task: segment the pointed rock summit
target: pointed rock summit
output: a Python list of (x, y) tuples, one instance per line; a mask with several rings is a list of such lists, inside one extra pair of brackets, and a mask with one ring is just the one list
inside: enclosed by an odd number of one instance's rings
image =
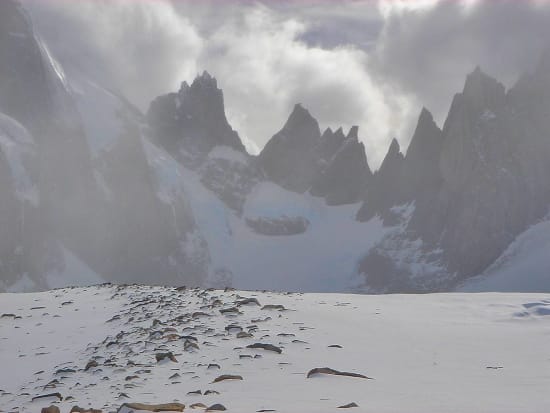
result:
[(402, 182), (404, 158), (399, 145), (398, 141), (394, 138), (389, 146), (388, 151), (379, 169), (374, 174), (367, 187), (365, 200), (357, 214), (358, 221), (364, 221), (368, 220), (378, 213), (391, 207), (392, 205), (399, 204), (403, 194), (402, 187)]
[(346, 139), (349, 139), (358, 140), (358, 126), (352, 126), (349, 131), (347, 136)]
[(489, 110), (496, 112), (504, 103), (506, 93), (505, 88), (502, 84), (492, 77), (483, 72), (479, 66), (476, 66), (473, 72), (468, 75), (465, 82), (462, 94), (467, 101), (471, 104), (475, 110)]
[(267, 176), (272, 180), (287, 189), (298, 192), (304, 192), (308, 190), (315, 196), (323, 197), (331, 204), (343, 204), (356, 202), (361, 199), (367, 181), (371, 174), (367, 161), (363, 144), (358, 141), (358, 127), (352, 127), (346, 137), (340, 127), (334, 132), (329, 127), (321, 134), (317, 120), (301, 105), (297, 103), (282, 130), (272, 137), (259, 156), (259, 161)]
[(320, 131), (318, 123), (301, 104), (296, 104), (283, 128), (269, 140), (259, 156), (259, 163), (269, 178), (285, 188), (297, 192), (305, 192), (310, 186), (313, 179), (318, 172), (317, 160), (314, 149), (320, 138)]
[(223, 92), (218, 88), (216, 79), (205, 70), (201, 75), (197, 76), (190, 85), (186, 82), (182, 82), (180, 89), (177, 93), (172, 93), (156, 98), (151, 104), (147, 115), (148, 121), (155, 135), (160, 137), (160, 142), (170, 153), (176, 153), (181, 149), (193, 154), (206, 155), (213, 147), (221, 145), (227, 146), (244, 153), (245, 149), (238, 135), (231, 127), (228, 122), (225, 114)]
[(405, 199), (412, 199), (418, 194), (432, 189), (439, 183), (441, 176), (439, 169), (439, 161), (443, 140), (441, 129), (435, 124), (432, 114), (424, 107), (420, 114), (414, 134), (407, 151), (403, 167), (403, 175), (405, 195)]
[(313, 182), (310, 191), (313, 196), (323, 196), (326, 200), (327, 204), (334, 205), (354, 203), (360, 201), (364, 195), (366, 187), (372, 175), (367, 162), (365, 150), (363, 143), (358, 141), (357, 136), (357, 129), (354, 128), (355, 137), (348, 137), (341, 147), (332, 158), (328, 165), (316, 178)]
[(316, 138), (320, 133), (319, 126), (317, 120), (312, 116), (308, 110), (303, 107), (299, 102), (294, 107), (288, 119), (283, 128), (283, 129), (294, 137), (299, 138), (303, 137), (306, 138)]

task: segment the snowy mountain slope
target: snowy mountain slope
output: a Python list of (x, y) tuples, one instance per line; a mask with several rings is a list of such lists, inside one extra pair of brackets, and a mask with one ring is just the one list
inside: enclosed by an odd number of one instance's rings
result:
[[(200, 260), (206, 268), (207, 285), (222, 287), (229, 285), (239, 288), (280, 289), (303, 291), (351, 291), (360, 280), (355, 275), (358, 258), (387, 231), (377, 218), (367, 223), (357, 223), (354, 218), (358, 204), (328, 207), (322, 198), (290, 192), (268, 181), (256, 183), (249, 191), (239, 212), (227, 204), (224, 196), (207, 176), (212, 164), (220, 166), (222, 175), (219, 182), (228, 190), (240, 191), (229, 181), (232, 171), (237, 170), (235, 178), (239, 180), (239, 173), (246, 170), (251, 161), (249, 156), (227, 146), (214, 146), (201, 168), (190, 168), (175, 159), (150, 139), (146, 131), (141, 133), (141, 143), (146, 158), (158, 184), (157, 195), (167, 206), (182, 203), (188, 208), (196, 226), (191, 235), (186, 250), (196, 250), (186, 255), (190, 259)], [(99, 181), (108, 194), (122, 190), (110, 187), (109, 180), (102, 171), (102, 157), (116, 146), (124, 129), (126, 106), (121, 99), (90, 81), (69, 73), (68, 79), (77, 96), (78, 105), (86, 130), (86, 136), (95, 156)], [(246, 222), (250, 219), (279, 218), (298, 217), (308, 220), (309, 226), (305, 233), (291, 236), (269, 236), (256, 233)], [(178, 226), (177, 219), (172, 225)], [(204, 241), (208, 247), (201, 246)]]
[[(0, 411), (35, 412), (53, 403), (64, 413), (75, 405), (113, 411), (124, 403), (160, 403), (179, 402), (188, 405), (200, 402), (207, 407), (220, 402), (230, 411), (245, 413), (271, 408), (279, 412), (335, 412), (338, 406), (356, 402), (359, 412), (471, 412), (546, 412), (550, 401), (546, 390), (550, 384), (547, 337), (550, 332), (550, 297), (542, 294), (453, 294), (368, 296), (332, 294), (288, 294), (133, 286), (124, 287), (102, 286), (23, 294), (1, 294), (0, 299), (0, 364), (11, 372), (0, 377)], [(366, 375), (373, 380), (320, 374), (307, 378), (309, 370), (322, 367)], [(64, 400), (38, 399), (32, 402), (32, 397), (59, 392)], [(255, 343), (272, 344), (282, 352), (246, 347)], [(172, 352), (176, 361), (156, 361), (157, 355)], [(224, 374), (241, 376), (243, 380), (214, 380)], [(285, 309), (266, 309), (264, 305), (282, 305)], [(220, 313), (233, 306), (239, 311)], [(258, 300), (259, 306), (253, 300), (245, 304), (244, 297)]]
[(532, 226), (517, 237), (496, 261), (485, 271), (479, 276), (469, 280), (456, 290), (468, 292), (491, 291), (508, 291), (525, 292), (550, 291), (550, 222), (549, 217)]
[(0, 113), (0, 147), (6, 158), (9, 164), (14, 185), (18, 198), (22, 201), (27, 201), (36, 206), (39, 204), (39, 197), (38, 190), (31, 176), (33, 167), (32, 163), (36, 161), (36, 148), (34, 140), (27, 130), (19, 122), (4, 114)]
[(176, 161), (161, 148), (154, 145), (148, 135), (143, 117), (136, 109), (123, 99), (78, 73), (69, 73), (67, 79), (75, 94), (88, 145), (92, 148), (94, 175), (107, 203), (106, 219), (108, 226), (105, 230), (112, 245), (107, 249), (115, 251), (112, 266), (103, 268), (107, 280), (152, 282), (153, 273), (158, 283), (200, 285), (207, 271), (208, 252), (195, 225), (195, 221), (183, 185), (183, 180)]
[[(358, 205), (327, 206), (322, 199), (307, 195), (297, 194), (286, 190), (273, 183), (265, 182), (257, 184), (249, 195), (243, 209), (243, 216), (239, 217), (211, 192), (202, 185), (198, 176), (195, 172), (183, 168), (184, 183), (198, 227), (208, 244), (211, 260), (210, 277), (207, 284), (211, 286), (276, 290), (285, 289), (293, 291), (353, 291), (360, 281), (356, 275), (357, 258), (384, 235), (390, 229), (383, 227), (378, 217), (359, 225), (353, 218)], [(293, 235), (270, 236), (256, 233), (247, 223), (247, 219), (270, 218), (286, 219), (290, 217), (305, 218), (310, 224), (304, 233)]]

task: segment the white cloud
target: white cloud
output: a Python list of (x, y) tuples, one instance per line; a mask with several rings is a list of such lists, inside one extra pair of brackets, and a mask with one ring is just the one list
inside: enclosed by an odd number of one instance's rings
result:
[(264, 6), (256, 6), (247, 10), (246, 17), (234, 16), (211, 35), (201, 58), (202, 65), (217, 76), (220, 84), (224, 91), (230, 120), (243, 136), (254, 141), (260, 148), (276, 132), (281, 128), (294, 104), (300, 102), (318, 119), (323, 127), (351, 126), (356, 124), (360, 125), (360, 135), (365, 138), (369, 160), (376, 165), (384, 155), (392, 136), (399, 133), (410, 108), (408, 100), (397, 93), (390, 94), (384, 89), (384, 85), (375, 83), (368, 73), (367, 66), (368, 57), (365, 51), (351, 45), (335, 47), (330, 49), (311, 46), (300, 39), (307, 30), (307, 24), (301, 20), (281, 17), (278, 13)]
[(156, 94), (165, 93), (178, 87), (181, 80), (195, 74), (200, 68), (196, 66), (197, 58), (203, 47), (203, 40), (192, 23), (185, 17), (175, 12), (171, 3), (164, 1), (137, 1), (127, 0), (99, 1), (85, 0), (76, 2), (56, 1), (26, 0), (25, 3), (31, 10), (35, 24), (63, 63), (77, 67), (102, 81), (109, 87), (119, 89), (132, 101), (141, 107), (145, 107)]
[(510, 86), (520, 73), (532, 66), (550, 32), (549, 3), (535, 0), (531, 2), (465, 0), (458, 2), (427, 0), (381, 0), (377, 3), (367, 0), (328, 1), (320, 0), (306, 4), (290, 1), (274, 2), (265, 0), (222, 2), (214, 0), (193, 1), (87, 0), (72, 2), (61, 0), (24, 0), (30, 7), (40, 30), (61, 62), (87, 71), (109, 86), (117, 88), (144, 110), (155, 96), (177, 89), (182, 80), (190, 81), (205, 68), (216, 77), (225, 94), (228, 117), (250, 150), (255, 153), (283, 124), (295, 102), (303, 103), (324, 127), (359, 125), (371, 166), (376, 167), (386, 152), (390, 140), (394, 135), (406, 148), (421, 106), (426, 105), (442, 124), (454, 92), (460, 91), (466, 74), (479, 64)]

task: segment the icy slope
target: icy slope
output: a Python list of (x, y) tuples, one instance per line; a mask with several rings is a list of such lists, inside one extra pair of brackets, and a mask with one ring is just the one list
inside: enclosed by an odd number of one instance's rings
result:
[[(550, 296), (541, 294), (455, 294), (370, 296), (327, 294), (287, 294), (208, 290), (177, 290), (172, 288), (103, 286), (24, 294), (1, 294), (0, 299), (0, 365), (11, 374), (0, 374), (0, 411), (36, 412), (54, 402), (66, 413), (74, 405), (114, 411), (124, 403), (185, 403), (187, 412), (191, 404), (202, 403), (207, 407), (220, 402), (231, 412), (245, 413), (273, 409), (279, 412), (334, 412), (340, 406), (355, 402), (357, 412), (546, 412), (550, 401), (547, 390), (550, 385), (547, 339), (550, 332)], [(365, 375), (374, 379), (324, 375), (306, 376), (310, 369), (324, 367)], [(33, 397), (59, 391), (64, 401), (38, 399), (32, 402)], [(246, 347), (255, 343), (273, 344), (282, 352)], [(156, 361), (156, 356), (171, 351), (176, 361)], [(215, 381), (221, 375), (236, 375), (243, 379)], [(257, 299), (260, 304), (243, 302), (244, 297)], [(285, 309), (265, 307), (266, 305), (282, 305)], [(238, 311), (220, 312), (235, 307)]]
[(459, 290), (468, 292), (489, 291), (521, 291), (525, 292), (550, 291), (550, 216), (532, 226), (517, 237), (497, 260), (481, 275), (467, 281)]

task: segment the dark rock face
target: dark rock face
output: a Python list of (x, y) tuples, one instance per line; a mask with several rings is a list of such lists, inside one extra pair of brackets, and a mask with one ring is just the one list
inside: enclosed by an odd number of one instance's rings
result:
[[(5, 125), (19, 124), (29, 136), (28, 143), (15, 140), (8, 130), (6, 138), (11, 140), (19, 152), (30, 146), (35, 157), (32, 161), (22, 159), (22, 170), (36, 189), (35, 202), (23, 202), (20, 219), (12, 217), (20, 228), (5, 238), (19, 237), (16, 257), (5, 262), (20, 261), (12, 275), (27, 273), (32, 276), (56, 267), (60, 258), (59, 241), (69, 245), (86, 257), (94, 255), (98, 240), (92, 237), (90, 212), (103, 209), (94, 180), (89, 152), (74, 104), (66, 86), (62, 71), (51, 58), (46, 48), (35, 35), (29, 17), (18, 1), (8, 0), (0, 4), (0, 112), (8, 116), (1, 122)], [(18, 156), (11, 154), (6, 156), (11, 163)], [(18, 178), (12, 175), (13, 185), (19, 185)], [(4, 203), (9, 203), (9, 195), (6, 191)]]
[[(167, 150), (169, 154), (187, 167), (196, 171), (200, 177), (201, 182), (212, 191), (231, 209), (240, 214), (247, 195), (255, 184), (264, 179), (255, 161), (246, 151), (237, 133), (231, 127), (226, 118), (222, 90), (218, 88), (216, 79), (205, 72), (194, 80), (190, 86), (184, 81), (179, 91), (156, 98), (151, 104), (147, 115), (147, 119), (154, 140)], [(214, 153), (218, 149), (226, 152), (235, 151), (233, 155), (227, 157), (209, 156)]]
[(320, 196), (324, 197), (328, 205), (348, 204), (358, 202), (364, 195), (367, 185), (372, 175), (367, 162), (364, 144), (358, 141), (357, 132), (357, 127), (354, 127), (331, 158), (323, 158), (330, 160), (326, 168), (313, 180), (310, 193), (315, 196)]
[(16, 274), (20, 271), (23, 264), (22, 257), (16, 253), (18, 246), (23, 244), (23, 237), (19, 230), (22, 222), (21, 206), (21, 202), (17, 199), (8, 162), (4, 154), (0, 151), (0, 191), (2, 195), (0, 198), (0, 253), (1, 271), (5, 276), (5, 281), (9, 283), (13, 282)]
[(318, 159), (313, 150), (320, 138), (320, 130), (317, 122), (305, 108), (297, 104), (283, 128), (266, 144), (259, 156), (259, 162), (269, 178), (274, 182), (291, 191), (304, 192), (310, 187), (313, 180), (318, 171)]
[(246, 152), (238, 135), (231, 127), (227, 121), (224, 109), (223, 92), (217, 86), (217, 81), (205, 71), (202, 75), (198, 77), (189, 85), (184, 81), (178, 92), (158, 97), (152, 102), (147, 115), (149, 123), (160, 142), (171, 154), (183, 149), (192, 154), (207, 154), (214, 146), (225, 145), (241, 152)]
[(398, 204), (403, 196), (402, 182), (404, 161), (404, 157), (400, 150), (400, 146), (396, 139), (393, 139), (386, 155), (379, 169), (373, 176), (368, 186), (364, 203), (360, 209), (357, 216), (359, 221), (367, 221), (379, 212), (383, 217), (391, 206)]
[(367, 182), (371, 175), (368, 165), (363, 144), (358, 141), (357, 127), (353, 127), (346, 137), (340, 128), (335, 132), (328, 129), (321, 135), (318, 124), (308, 111), (298, 104), (294, 109), (282, 130), (272, 137), (259, 156), (259, 163), (269, 179), (287, 189), (300, 193), (308, 191), (315, 196), (324, 197), (329, 204), (333, 205), (353, 203), (361, 200)]
[[(83, 118), (67, 79), (58, 64), (52, 60), (45, 46), (35, 34), (26, 12), (18, 2), (9, 0), (0, 3), (0, 188), (3, 194), (0, 204), (0, 218), (3, 222), (0, 229), (0, 257), (2, 264), (0, 288), (12, 284), (25, 273), (35, 284), (35, 288), (44, 288), (44, 275), (51, 271), (63, 272), (66, 267), (64, 248), (68, 247), (83, 263), (107, 280), (123, 282), (151, 282), (151, 274), (158, 276), (158, 281), (166, 284), (186, 282), (193, 285), (199, 284), (206, 271), (207, 252), (196, 233), (193, 217), (183, 195), (169, 205), (161, 199), (159, 182), (145, 152), (142, 115), (121, 98), (116, 119), (123, 126), (112, 147), (93, 158), (88, 143), (92, 139), (84, 128)], [(104, 101), (94, 101), (99, 106)]]
[[(392, 206), (408, 203), (414, 204), (414, 211), (407, 223), (391, 242), (384, 240), (362, 260), (360, 267), (373, 291), (422, 291), (447, 290), (463, 279), (480, 273), (495, 260), (517, 235), (546, 214), (550, 203), (550, 187), (546, 180), (550, 173), (550, 141), (549, 132), (550, 82), (548, 72), (539, 68), (533, 74), (522, 78), (508, 93), (503, 86), (478, 68), (467, 77), (463, 91), (455, 96), (442, 132), (437, 127), (426, 110), (422, 111), (416, 131), (405, 158), (400, 162), (391, 147), (388, 154), (394, 161), (392, 166), (378, 171), (375, 175), (392, 176), (382, 187), (390, 189), (385, 201), (369, 187), (365, 203), (357, 215), (360, 220), (367, 220), (375, 214), (385, 216)], [(399, 264), (396, 254), (388, 249), (388, 245), (409, 245), (418, 239), (417, 252), (426, 258), (435, 251), (431, 263), (444, 269), (422, 279), (411, 276), (411, 269)]]
[(257, 218), (246, 218), (247, 225), (259, 234), (270, 236), (284, 236), (295, 235), (303, 233), (306, 231), (309, 225), (309, 221), (302, 217), (282, 217), (274, 218), (261, 217)]
[(199, 285), (206, 272), (205, 263), (195, 257), (187, 256), (182, 246), (194, 235), (196, 227), (192, 212), (186, 202), (185, 194), (176, 194), (166, 199), (159, 195), (163, 190), (156, 173), (150, 164), (139, 128), (139, 120), (128, 117), (125, 124), (125, 129), (110, 149), (102, 155), (99, 170), (109, 193), (105, 227), (101, 231), (104, 235), (104, 249), (103, 260), (98, 265), (102, 274), (106, 274), (108, 279), (120, 282), (151, 282), (151, 274), (156, 274), (157, 281), (167, 285), (173, 285), (183, 281), (190, 285)]
[(255, 185), (261, 181), (265, 180), (265, 176), (257, 166), (253, 158), (243, 154), (242, 160), (234, 160), (217, 157), (212, 152), (208, 158), (203, 162), (198, 170), (201, 182), (204, 186), (213, 192), (230, 208), (235, 211), (238, 215), (242, 214), (243, 207), (247, 196)]

